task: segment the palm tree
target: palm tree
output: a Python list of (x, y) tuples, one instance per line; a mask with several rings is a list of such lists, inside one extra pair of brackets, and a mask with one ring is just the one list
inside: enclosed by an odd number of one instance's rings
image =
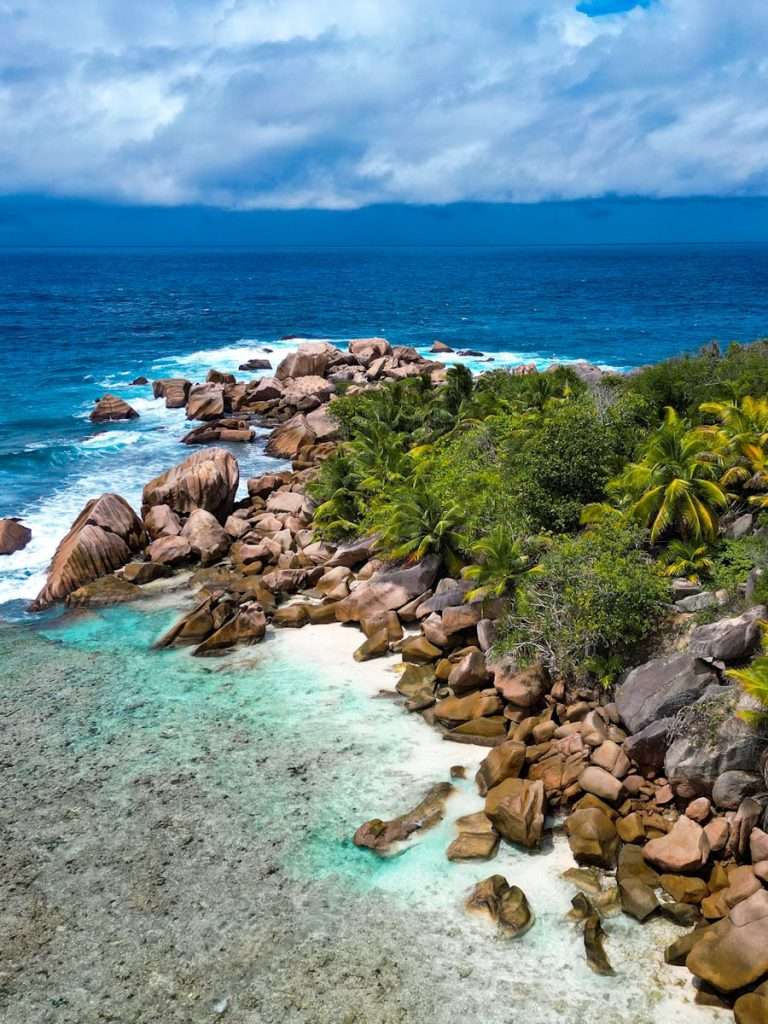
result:
[(718, 526), (718, 512), (727, 506), (728, 496), (717, 478), (722, 459), (712, 449), (710, 440), (699, 431), (694, 430), (669, 406), (662, 425), (651, 437), (639, 462), (631, 463), (608, 485), (608, 492), (638, 521), (649, 528), (651, 541), (655, 543), (673, 532), (685, 539), (711, 541), (716, 537)]
[[(741, 685), (745, 692), (757, 700), (765, 710), (759, 711), (742, 710), (738, 712), (739, 717), (751, 724), (762, 725), (768, 718), (768, 656), (762, 655), (754, 659), (748, 668), (740, 670), (732, 670), (727, 673), (728, 677)], [(764, 632), (767, 625), (764, 622), (763, 628)]]
[(461, 573), (465, 579), (476, 581), (478, 585), (467, 593), (465, 599), (469, 601), (483, 600), (488, 597), (501, 597), (512, 591), (521, 577), (535, 570), (537, 555), (544, 545), (543, 539), (536, 538), (522, 539), (513, 535), (507, 526), (497, 524), (487, 536), (470, 545), (470, 552), (476, 563), (464, 569)]
[(419, 477), (415, 476), (412, 482), (396, 488), (375, 513), (373, 526), (381, 532), (383, 550), (388, 557), (413, 563), (419, 561), (429, 554), (439, 555), (449, 573), (454, 574), (460, 570), (462, 562), (460, 554), (462, 539), (456, 528), (462, 519), (462, 512), (458, 505), (444, 507), (441, 501), (424, 483)]
[[(725, 486), (740, 485), (749, 490), (768, 491), (768, 456), (765, 451), (768, 446), (768, 399), (747, 396), (740, 399), (727, 402), (707, 402), (700, 405), (700, 412), (715, 417), (719, 422), (720, 426), (704, 426), (699, 429), (702, 434), (714, 440), (726, 459), (727, 467), (720, 482)], [(757, 498), (755, 503), (766, 504), (762, 495)]]
[(709, 547), (705, 544), (699, 544), (695, 541), (689, 541), (678, 539), (673, 539), (664, 552), (661, 559), (665, 566), (665, 575), (676, 577), (684, 577), (694, 583), (698, 584), (702, 574), (707, 575), (713, 567), (713, 561), (709, 556)]

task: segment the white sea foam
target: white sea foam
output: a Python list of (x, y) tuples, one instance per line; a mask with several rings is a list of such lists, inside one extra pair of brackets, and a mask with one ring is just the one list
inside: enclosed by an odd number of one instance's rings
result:
[(135, 444), (141, 440), (141, 434), (137, 431), (104, 431), (84, 440), (80, 443), (84, 447), (104, 450), (111, 449), (115, 449), (129, 445)]

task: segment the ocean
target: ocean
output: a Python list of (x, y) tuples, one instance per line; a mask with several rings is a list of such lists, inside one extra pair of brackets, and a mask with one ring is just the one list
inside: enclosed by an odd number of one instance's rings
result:
[[(241, 362), (270, 348), (275, 362), (302, 338), (326, 338), (343, 345), (351, 337), (378, 335), (426, 351), (435, 339), (488, 354), (495, 362), (464, 359), (476, 372), (489, 367), (583, 359), (620, 370), (696, 348), (708, 341), (753, 340), (768, 332), (768, 247), (759, 245), (590, 247), (182, 249), (0, 250), (0, 515), (20, 515), (34, 532), (27, 550), (0, 563), (0, 605), (33, 597), (55, 545), (87, 498), (114, 489), (135, 503), (143, 482), (189, 453), (178, 441), (186, 430), (182, 411), (167, 411), (147, 387), (129, 387), (132, 378), (179, 375), (201, 380), (210, 367), (235, 372)], [(128, 399), (141, 415), (137, 421), (93, 427), (87, 417), (94, 400), (108, 390)], [(259, 445), (237, 449), (244, 477), (265, 468)]]
[[(212, 1024), (447, 1024), (458, 1019), (541, 1024), (595, 1020), (607, 1014), (618, 1024), (707, 1024), (727, 1017), (693, 1005), (689, 975), (663, 964), (663, 948), (680, 930), (659, 920), (642, 926), (621, 915), (606, 920), (606, 948), (618, 975), (597, 978), (586, 965), (579, 930), (565, 919), (574, 890), (559, 876), (573, 862), (560, 832), (539, 856), (504, 846), (492, 864), (451, 864), (444, 857), (458, 816), (483, 806), (471, 779), (484, 750), (448, 743), (391, 699), (394, 658), (360, 665), (350, 657), (361, 635), (338, 625), (269, 632), (264, 643), (217, 660), (193, 659), (187, 650), (155, 651), (152, 643), (193, 600), (187, 588), (118, 608), (27, 615), (55, 546), (87, 499), (112, 489), (138, 506), (143, 483), (190, 453), (179, 441), (190, 425), (131, 379), (178, 375), (200, 380), (210, 367), (231, 372), (251, 356), (268, 355), (275, 363), (303, 337), (345, 341), (374, 334), (426, 351), (435, 339), (485, 353), (465, 360), (472, 369), (582, 359), (622, 370), (696, 347), (712, 338), (754, 340), (768, 325), (768, 247), (726, 247), (0, 251), (0, 514), (21, 516), (34, 533), (28, 548), (0, 561), (0, 790), (0, 878), (5, 880), (0, 946), (8, 954), (0, 980), (0, 1018), (10, 1024)], [(396, 815), (417, 803), (430, 783), (446, 779), (453, 764), (467, 768), (442, 824), (396, 857), (383, 860), (351, 843), (355, 828), (369, 817)], [(496, 870), (525, 889), (538, 920), (530, 933), (511, 946), (461, 906), (471, 884)], [(107, 390), (129, 399), (141, 418), (125, 423), (92, 426), (87, 417), (93, 401)], [(258, 443), (234, 448), (243, 479), (273, 465)]]

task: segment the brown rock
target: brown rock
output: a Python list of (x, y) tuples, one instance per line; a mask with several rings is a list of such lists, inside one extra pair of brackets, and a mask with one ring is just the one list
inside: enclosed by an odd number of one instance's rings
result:
[(195, 384), (190, 390), (187, 401), (186, 414), (188, 420), (197, 420), (208, 421), (220, 418), (228, 411), (228, 403), (225, 399), (224, 387), (219, 384)]
[(493, 748), (481, 763), (475, 778), (480, 794), (484, 796), (493, 788), (506, 779), (519, 777), (525, 758), (525, 744), (514, 741), (507, 741)]
[(486, 915), (499, 926), (499, 931), (506, 937), (511, 938), (520, 937), (532, 926), (534, 919), (524, 892), (516, 886), (510, 886), (502, 875), (495, 875), (476, 884), (466, 903), (467, 909), (471, 912), (478, 912)]
[(652, 888), (636, 878), (629, 877), (622, 880), (619, 884), (620, 899), (623, 912), (633, 917), (640, 922), (644, 921), (659, 908), (659, 903)]
[(255, 602), (242, 604), (223, 625), (199, 645), (192, 654), (196, 656), (203, 656), (223, 650), (239, 644), (253, 644), (259, 642), (264, 637), (266, 630), (266, 618), (263, 610), (259, 604)]
[(153, 381), (153, 395), (155, 398), (164, 397), (166, 408), (170, 409), (177, 408), (182, 408), (186, 405), (187, 397), (192, 386), (191, 382), (180, 378), (172, 378), (168, 379), (162, 379)]
[(89, 417), (92, 422), (98, 423), (131, 419), (139, 418), (139, 413), (121, 398), (107, 393), (98, 400)]
[(162, 536), (178, 536), (182, 530), (182, 525), (180, 519), (168, 505), (158, 505), (149, 509), (144, 518), (144, 524), (149, 537), (154, 540)]
[(130, 583), (138, 585), (143, 585), (160, 578), (166, 578), (172, 576), (173, 572), (169, 566), (149, 561), (145, 562), (133, 562), (129, 563), (123, 568), (122, 573), (123, 579)]
[(507, 840), (531, 848), (540, 846), (544, 823), (544, 808), (545, 802), (544, 787), (541, 782), (509, 777), (489, 791), (486, 796), (485, 811), (499, 833)]
[(493, 856), (498, 848), (499, 838), (487, 816), (482, 811), (458, 818), (456, 824), (459, 831), (458, 837), (452, 842), (447, 851), (448, 860), (457, 861), (480, 859), (486, 860)]
[(367, 637), (363, 644), (355, 650), (353, 656), (356, 661), (363, 662), (388, 653), (389, 649), (389, 637), (386, 629), (381, 629)]
[(206, 510), (223, 523), (232, 511), (239, 480), (239, 472), (237, 462), (229, 452), (219, 448), (211, 448), (196, 452), (182, 462), (154, 479), (144, 487), (142, 513), (146, 517), (152, 506), (167, 505), (177, 514), (186, 515), (199, 508)]
[(619, 844), (616, 828), (611, 820), (597, 808), (575, 810), (565, 821), (565, 827), (572, 853), (578, 864), (610, 868), (614, 866)]
[(32, 531), (21, 524), (19, 520), (14, 518), (2, 518), (0, 522), (0, 555), (9, 555), (24, 549), (32, 537)]
[(457, 606), (450, 606), (443, 609), (442, 614), (443, 627), (447, 635), (451, 636), (456, 633), (474, 628), (482, 617), (481, 603), (471, 603)]
[(141, 591), (139, 587), (120, 576), (111, 575), (99, 578), (71, 592), (65, 599), (67, 606), (96, 607), (105, 607), (132, 601), (141, 596)]
[(439, 701), (435, 706), (434, 713), (436, 718), (446, 721), (464, 722), (491, 715), (497, 715), (501, 710), (502, 706), (499, 698), (494, 690), (474, 693), (463, 697), (449, 697)]
[(306, 604), (298, 603), (290, 604), (284, 605), (276, 609), (273, 616), (273, 625), (279, 627), (300, 628), (306, 625), (309, 620), (309, 615)]
[(685, 816), (681, 816), (668, 834), (650, 841), (643, 850), (646, 860), (668, 873), (678, 874), (695, 873), (705, 866), (710, 852), (709, 843), (702, 827)]
[(584, 791), (595, 795), (604, 800), (615, 802), (620, 798), (623, 788), (621, 782), (604, 769), (594, 766), (589, 766), (582, 771), (578, 779), (579, 784)]
[(711, 813), (711, 803), (707, 797), (699, 797), (688, 804), (685, 812), (688, 817), (700, 824), (704, 825), (709, 818)]
[(727, 917), (706, 929), (689, 954), (686, 963), (689, 970), (719, 991), (727, 993), (740, 990), (768, 974), (768, 891), (762, 890), (734, 908)]
[(484, 657), (477, 648), (472, 648), (452, 668), (448, 678), (448, 684), (456, 694), (466, 693), (485, 685), (489, 678)]
[(609, 962), (603, 946), (604, 932), (598, 915), (594, 914), (585, 921), (584, 936), (585, 951), (588, 964), (595, 973), (612, 977), (615, 973)]
[(718, 853), (724, 850), (727, 844), (730, 832), (730, 827), (728, 821), (722, 817), (715, 817), (703, 827), (712, 852)]
[(181, 537), (187, 540), (193, 553), (200, 561), (203, 566), (210, 565), (224, 557), (230, 546), (230, 537), (212, 514), (204, 509), (200, 508), (193, 511), (182, 530)]
[(645, 837), (645, 830), (641, 816), (635, 812), (617, 820), (616, 825), (617, 831), (622, 841), (626, 843), (636, 843), (642, 841)]
[(421, 635), (407, 638), (402, 644), (401, 650), (403, 661), (419, 664), (435, 661), (440, 655), (440, 650), (428, 641), (425, 637)]
[(431, 787), (422, 801), (410, 811), (391, 820), (372, 819), (357, 829), (353, 840), (355, 845), (370, 848), (381, 854), (389, 853), (394, 844), (408, 840), (415, 831), (424, 831), (436, 825), (444, 817), (446, 801), (455, 789), (450, 783), (440, 783)]
[(492, 663), (489, 667), (494, 674), (494, 684), (505, 699), (516, 706), (524, 708), (531, 708), (540, 704), (547, 691), (549, 683), (546, 671), (539, 663), (522, 670), (517, 669), (511, 659), (502, 659)]
[(768, 994), (763, 996), (757, 993), (747, 993), (736, 1000), (733, 1009), (736, 1024), (766, 1024), (768, 1020)]
[(113, 572), (131, 560), (131, 556), (142, 548), (145, 540), (143, 525), (126, 501), (116, 494), (106, 494), (87, 503), (57, 548), (48, 571), (47, 582), (30, 607), (32, 611), (42, 610), (87, 583)]
[(709, 893), (707, 885), (702, 879), (671, 874), (661, 874), (660, 883), (663, 889), (677, 902), (698, 905)]
[(188, 540), (180, 536), (163, 536), (152, 542), (147, 549), (149, 560), (164, 566), (178, 565), (192, 559), (192, 549)]

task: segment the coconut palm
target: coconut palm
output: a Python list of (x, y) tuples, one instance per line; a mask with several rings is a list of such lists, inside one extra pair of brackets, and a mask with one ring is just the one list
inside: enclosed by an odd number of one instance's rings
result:
[[(715, 446), (721, 450), (726, 461), (726, 469), (720, 482), (725, 486), (741, 485), (747, 490), (768, 491), (768, 457), (766, 453), (768, 446), (768, 399), (747, 396), (739, 400), (724, 402), (707, 402), (700, 405), (700, 412), (715, 417), (719, 422), (718, 426), (702, 426), (699, 431), (712, 440)], [(762, 495), (756, 500), (761, 503)]]
[(608, 484), (608, 492), (617, 500), (619, 507), (627, 508), (633, 518), (649, 528), (651, 541), (656, 542), (673, 533), (685, 539), (711, 541), (717, 536), (719, 511), (727, 506), (728, 496), (718, 479), (722, 459), (712, 449), (711, 440), (680, 418), (674, 409), (667, 407), (664, 422), (651, 436), (640, 461), (631, 463)]
[(476, 561), (461, 572), (465, 579), (476, 581), (478, 585), (468, 592), (465, 599), (470, 602), (491, 597), (501, 597), (511, 592), (520, 578), (535, 570), (537, 556), (544, 546), (543, 540), (538, 538), (523, 539), (515, 536), (505, 525), (496, 525), (487, 536), (470, 545), (470, 553)]
[(382, 538), (382, 548), (388, 557), (409, 562), (417, 562), (429, 554), (438, 554), (449, 573), (454, 574), (460, 570), (462, 562), (459, 552), (461, 548), (462, 539), (456, 528), (462, 519), (462, 512), (458, 505), (444, 506), (440, 500), (424, 483), (419, 477), (415, 476), (412, 481), (395, 489), (373, 516), (374, 528), (380, 530)]
[[(727, 673), (728, 677), (741, 685), (745, 692), (755, 699), (766, 710), (743, 710), (738, 713), (742, 719), (756, 725), (763, 724), (768, 718), (768, 656), (762, 655), (754, 659), (748, 668), (739, 670), (732, 670)], [(765, 634), (766, 625), (764, 622), (763, 629)]]
[(709, 573), (713, 566), (713, 561), (709, 556), (709, 547), (705, 544), (700, 544), (696, 541), (673, 539), (663, 553), (661, 559), (664, 565), (665, 576), (684, 577), (694, 583), (699, 583), (701, 576)]

